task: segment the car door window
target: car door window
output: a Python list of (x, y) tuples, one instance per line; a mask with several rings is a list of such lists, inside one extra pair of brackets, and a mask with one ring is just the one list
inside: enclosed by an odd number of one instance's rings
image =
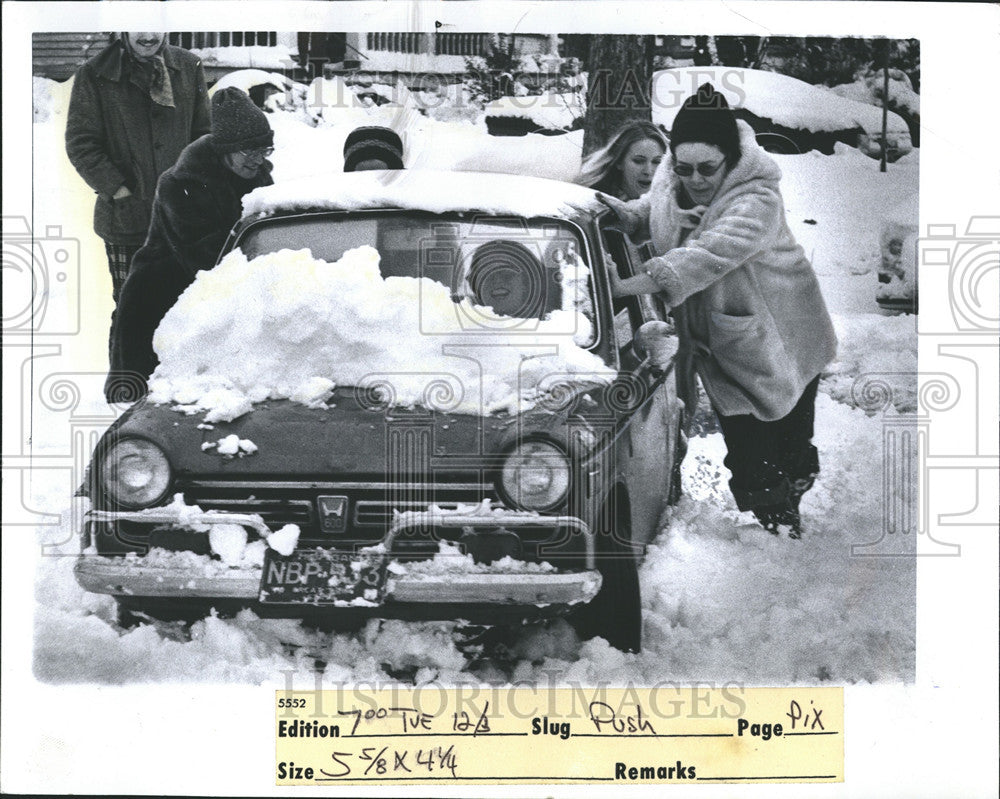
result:
[[(639, 364), (632, 348), (632, 343), (635, 333), (644, 320), (639, 297), (635, 295), (613, 298), (615, 340), (620, 362), (623, 368), (631, 370)], [(611, 263), (621, 278), (628, 278), (633, 274), (630, 253), (624, 234), (618, 229), (611, 227), (602, 227), (601, 232), (602, 243), (606, 259), (610, 259)]]

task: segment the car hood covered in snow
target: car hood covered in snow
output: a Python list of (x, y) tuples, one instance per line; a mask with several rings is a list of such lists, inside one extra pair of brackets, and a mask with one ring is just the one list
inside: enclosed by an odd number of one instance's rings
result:
[[(586, 425), (586, 419), (611, 414), (603, 399), (612, 394), (601, 386), (578, 384), (568, 393), (554, 393), (525, 412), (514, 416), (504, 413), (487, 416), (415, 407), (388, 407), (370, 392), (347, 387), (335, 390), (327, 403), (312, 408), (287, 399), (257, 403), (251, 411), (229, 422), (205, 423), (203, 414), (183, 414), (170, 405), (157, 405), (145, 399), (131, 408), (113, 429), (112, 438), (135, 435), (152, 440), (165, 450), (177, 477), (257, 476), (307, 478), (386, 478), (389, 453), (396, 453), (391, 464), (394, 476), (427, 468), (433, 456), (436, 476), (449, 471), (448, 458), (455, 458), (456, 471), (481, 468), (493, 456), (525, 437), (543, 437), (566, 443), (566, 422), (572, 417), (574, 429)], [(398, 445), (420, 440), (425, 448), (414, 447), (408, 456)], [(224, 441), (234, 435), (242, 446), (225, 447)]]

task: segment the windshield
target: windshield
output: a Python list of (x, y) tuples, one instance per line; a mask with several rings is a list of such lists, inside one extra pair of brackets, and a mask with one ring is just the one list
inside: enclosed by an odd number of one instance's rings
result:
[(369, 212), (352, 215), (323, 215), (280, 218), (249, 226), (236, 244), (248, 258), (285, 249), (309, 249), (314, 258), (333, 263), (348, 251), (367, 244), (378, 250), (382, 277), (427, 278), (448, 287), (454, 303), (467, 298), (472, 305), (492, 309), (490, 329), (497, 330), (498, 319), (507, 321), (507, 331), (518, 327), (516, 320), (543, 320), (552, 318), (553, 312), (566, 311), (566, 323), (577, 333), (576, 344), (590, 347), (595, 337), (593, 305), (585, 247), (576, 228), (565, 222), (549, 219), (419, 214), (399, 212)]

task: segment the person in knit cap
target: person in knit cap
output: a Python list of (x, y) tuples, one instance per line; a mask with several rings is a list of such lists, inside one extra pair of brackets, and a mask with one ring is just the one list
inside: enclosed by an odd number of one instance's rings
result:
[(695, 372), (699, 376), (720, 423), (727, 448), (725, 463), (732, 473), (730, 487), (739, 509), (752, 511), (767, 531), (801, 537), (800, 500), (819, 472), (818, 452), (812, 444), (816, 392), (820, 373), (836, 354), (836, 337), (813, 268), (788, 228), (780, 186), (781, 170), (756, 142), (751, 126), (736, 119), (724, 97), (707, 83), (684, 102), (673, 123), (669, 142), (671, 158), (661, 163), (648, 194), (628, 204), (602, 195), (630, 233), (648, 229), (656, 255), (642, 265), (635, 276), (621, 280), (613, 268), (609, 273), (615, 296), (656, 293), (675, 317), (680, 346), (677, 358), (678, 391), (690, 412), (696, 406)]
[(344, 145), (344, 172), (386, 169), (403, 169), (403, 146), (400, 136), (394, 131), (388, 128), (376, 126), (366, 126), (354, 129), (348, 136)]
[(213, 268), (231, 228), (241, 217), (243, 196), (255, 188), (272, 184), (271, 165), (267, 159), (273, 150), (273, 134), (266, 115), (238, 88), (224, 88), (213, 95), (211, 106), (211, 131), (186, 147), (175, 165), (165, 172), (158, 182), (149, 231), (144, 246), (136, 253), (130, 274), (124, 285), (112, 334), (111, 369), (104, 389), (109, 402), (132, 402), (145, 392), (145, 382), (159, 363), (153, 348), (153, 334), (166, 312), (194, 279), (198, 271)]
[(199, 58), (186, 50), (168, 45), (166, 32), (130, 32), (117, 34), (107, 47), (80, 67), (74, 78), (67, 118), (65, 141), (67, 154), (75, 169), (96, 194), (93, 222), (95, 232), (104, 241), (112, 282), (112, 300), (117, 303), (133, 257), (146, 238), (158, 176), (176, 162), (183, 148), (209, 131), (209, 105), (205, 75)]

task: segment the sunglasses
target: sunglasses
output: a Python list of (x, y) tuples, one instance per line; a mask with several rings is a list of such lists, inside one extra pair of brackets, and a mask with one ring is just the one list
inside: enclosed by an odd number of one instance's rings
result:
[(683, 177), (691, 177), (697, 169), (698, 174), (704, 177), (710, 177), (717, 173), (725, 163), (725, 159), (715, 164), (708, 162), (703, 162), (693, 165), (686, 163), (675, 163), (672, 168), (673, 172), (677, 175)]
[(271, 147), (237, 151), (237, 154), (246, 159), (259, 158), (261, 159), (266, 158), (273, 154), (275, 148)]

